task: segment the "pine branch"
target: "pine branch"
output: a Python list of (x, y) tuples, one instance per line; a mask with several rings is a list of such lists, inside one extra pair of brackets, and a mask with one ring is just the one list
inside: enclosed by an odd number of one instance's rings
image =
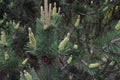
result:
[(113, 44), (120, 41), (120, 38), (116, 38), (118, 39), (114, 39), (110, 41), (110, 44)]
[(49, 31), (47, 29), (46, 34), (46, 48), (49, 53), (49, 48), (50, 46), (49, 43), (50, 45), (49, 40), (50, 37), (49, 36)]
[[(108, 49), (109, 46), (103, 46), (102, 50), (107, 53), (113, 54), (120, 55), (120, 52), (116, 52), (110, 51)], [(115, 43), (120, 41), (120, 38), (115, 39), (111, 40), (109, 44), (107, 45), (110, 45), (115, 44)]]

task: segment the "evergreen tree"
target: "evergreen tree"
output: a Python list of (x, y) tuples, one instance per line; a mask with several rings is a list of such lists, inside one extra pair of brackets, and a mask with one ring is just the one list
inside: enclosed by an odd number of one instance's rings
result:
[(120, 25), (119, 15), (120, 9), (120, 0), (52, 0), (25, 0), (27, 1), (21, 0), (0, 0), (0, 33), (1, 31), (0, 38), (0, 80), (119, 80), (120, 72), (120, 43), (120, 37), (119, 39), (120, 31), (119, 33)]

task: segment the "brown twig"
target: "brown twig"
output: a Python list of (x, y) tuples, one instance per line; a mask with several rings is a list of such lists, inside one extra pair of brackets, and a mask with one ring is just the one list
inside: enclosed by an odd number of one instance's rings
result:
[[(104, 52), (108, 53), (117, 54), (115, 55), (120, 55), (120, 52), (116, 52), (110, 51), (108, 50), (108, 46), (104, 46), (103, 49)], [(115, 44), (115, 43), (120, 41), (120, 38), (116, 38), (118, 39), (114, 39), (110, 41), (109, 45)]]
[(116, 38), (118, 39), (114, 39), (109, 42), (112, 44), (113, 44), (120, 41), (120, 38)]

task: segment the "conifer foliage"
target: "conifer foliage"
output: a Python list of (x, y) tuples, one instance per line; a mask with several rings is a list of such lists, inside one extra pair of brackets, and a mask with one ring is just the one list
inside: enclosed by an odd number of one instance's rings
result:
[(0, 33), (1, 31), (0, 38), (0, 80), (120, 80), (120, 71), (120, 32), (120, 1), (118, 0), (0, 0)]

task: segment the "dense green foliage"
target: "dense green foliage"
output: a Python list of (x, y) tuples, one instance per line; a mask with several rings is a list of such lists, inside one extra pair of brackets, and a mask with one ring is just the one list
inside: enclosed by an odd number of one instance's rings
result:
[[(47, 4), (43, 2), (47, 0), (0, 0), (0, 30), (1, 34), (0, 43), (0, 80), (120, 80), (120, 35), (120, 1), (118, 0), (48, 0), (48, 3), (51, 3), (51, 9), (49, 5), (49, 10), (46, 9)], [(60, 6), (60, 11), (59, 9)]]

